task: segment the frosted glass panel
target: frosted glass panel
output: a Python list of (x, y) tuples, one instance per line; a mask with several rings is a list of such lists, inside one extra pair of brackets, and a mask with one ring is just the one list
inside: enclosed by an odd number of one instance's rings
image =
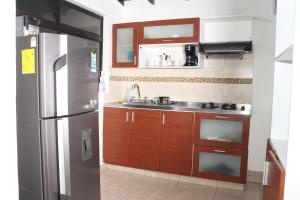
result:
[(133, 62), (133, 45), (134, 29), (132, 28), (123, 28), (117, 30), (117, 62)]
[(214, 173), (227, 176), (240, 176), (240, 172), (241, 158), (240, 156), (227, 155), (221, 154), (211, 153), (201, 152), (199, 156), (199, 169), (197, 169), (201, 172), (205, 172)]
[(145, 27), (144, 30), (144, 38), (148, 39), (163, 38), (169, 38), (188, 37), (193, 37), (194, 33), (194, 25), (192, 24), (184, 24), (182, 25), (171, 25), (157, 26), (153, 26)]
[(235, 121), (215, 120), (201, 120), (200, 125), (201, 125), (200, 134), (200, 139), (208, 140), (221, 141), (227, 142), (242, 143), (243, 126), (243, 122), (239, 121)]

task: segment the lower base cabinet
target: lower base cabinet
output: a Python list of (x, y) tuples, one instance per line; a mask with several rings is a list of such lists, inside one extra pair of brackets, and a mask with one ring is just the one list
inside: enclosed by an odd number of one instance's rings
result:
[(203, 145), (195, 143), (195, 112), (180, 112), (153, 110), (116, 108), (104, 107), (104, 135), (103, 154), (105, 163), (131, 167), (136, 168), (196, 177), (226, 181), (245, 184), (246, 182), (248, 149), (238, 149), (228, 146), (217, 146)]
[(104, 128), (103, 135), (103, 158), (105, 163), (114, 164), (124, 166), (129, 166), (129, 162), (130, 140), (130, 131), (129, 114), (129, 110), (125, 109), (111, 108), (104, 108), (104, 125), (103, 130)]
[(162, 112), (162, 126), (160, 130), (160, 171), (164, 172), (177, 174), (191, 176), (192, 168), (192, 161), (193, 139), (194, 113), (188, 112)]
[(159, 151), (160, 137), (159, 132), (160, 134), (161, 118), (160, 111), (154, 110), (146, 110), (148, 111), (135, 109), (131, 113), (131, 119), (132, 123), (131, 130), (130, 153), (130, 166), (136, 168), (151, 170), (159, 170)]
[(239, 183), (246, 183), (247, 165), (247, 154), (248, 154), (247, 150), (229, 149), (215, 147), (199, 146), (195, 146), (194, 153), (194, 157), (193, 176), (196, 177), (206, 178)]

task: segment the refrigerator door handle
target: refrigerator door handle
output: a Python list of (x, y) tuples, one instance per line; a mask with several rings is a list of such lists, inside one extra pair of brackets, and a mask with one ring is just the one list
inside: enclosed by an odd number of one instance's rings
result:
[(71, 188), (70, 171), (69, 140), (68, 134), (69, 130), (68, 123), (68, 119), (59, 119), (58, 121), (57, 119), (57, 124), (58, 144), (58, 151), (59, 171), (59, 175), (60, 195), (62, 199), (69, 199), (65, 197), (71, 197)]
[(63, 55), (57, 59), (54, 63), (54, 71), (57, 71), (61, 69), (66, 66), (67, 58), (67, 54), (65, 54)]

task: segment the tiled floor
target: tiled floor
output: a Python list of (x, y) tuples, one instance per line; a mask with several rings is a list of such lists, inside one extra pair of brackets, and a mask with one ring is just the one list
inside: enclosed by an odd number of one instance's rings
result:
[(101, 190), (102, 196), (101, 200), (262, 200), (261, 196), (262, 189), (260, 185), (256, 184), (248, 183), (245, 188), (245, 191), (232, 190), (212, 187), (179, 182), (150, 177), (117, 171), (109, 169), (101, 170)]

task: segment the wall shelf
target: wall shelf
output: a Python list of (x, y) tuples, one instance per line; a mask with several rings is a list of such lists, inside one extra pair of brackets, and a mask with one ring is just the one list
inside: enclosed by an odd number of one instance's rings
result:
[(293, 62), (293, 44), (291, 45), (276, 57), (275, 60), (276, 62), (280, 62), (292, 64)]

